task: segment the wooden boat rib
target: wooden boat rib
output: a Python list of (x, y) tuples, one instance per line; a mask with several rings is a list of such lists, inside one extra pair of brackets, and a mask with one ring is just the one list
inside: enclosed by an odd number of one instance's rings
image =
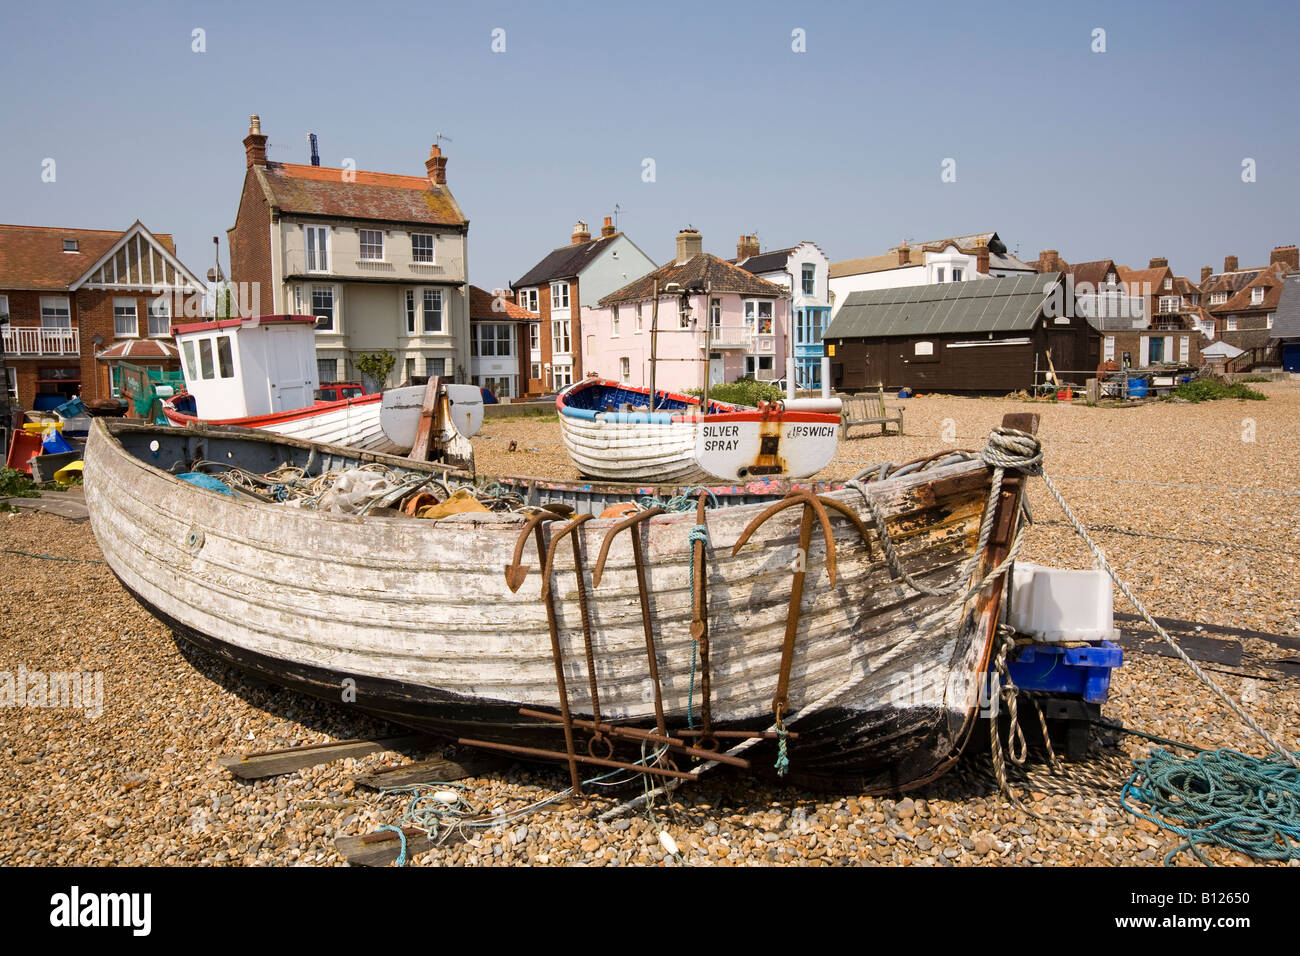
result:
[[(233, 499), (195, 487), (169, 474), (198, 460), (233, 461), (255, 472), (290, 462), (319, 472), (379, 459), (397, 471), (440, 471), (452, 485), (469, 479), (441, 467), (234, 429), (168, 429), (98, 420), (90, 432), (85, 480), (92, 525), (106, 560), (130, 593), (177, 631), (222, 658), (276, 682), (341, 703), (346, 680), (355, 682), (355, 707), (404, 724), (455, 737), (564, 749), (558, 725), (519, 717), (520, 706), (555, 711), (559, 704), (538, 556), (531, 538), (522, 562), (533, 567), (517, 592), (510, 592), (504, 576), (525, 518), (517, 514), (457, 515), (434, 522), (375, 516), (361, 518)], [(814, 535), (790, 678), (791, 714), (841, 689), (842, 696), (799, 722), (789, 749), (793, 780), (884, 791), (931, 777), (955, 759), (971, 727), (998, 611), (996, 587), (936, 624), (932, 619), (948, 599), (925, 596), (892, 579), (876, 546), (869, 555), (856, 531), (832, 510), (839, 577), (829, 584), (820, 539)], [(770, 725), (798, 537), (798, 507), (768, 519), (736, 556), (731, 549), (763, 503), (714, 508), (707, 513), (711, 701), (714, 727), (757, 731)], [(975, 546), (992, 474), (980, 461), (966, 461), (873, 484), (904, 565), (923, 581), (948, 581)], [(614, 519), (596, 518), (578, 529), (603, 720), (649, 728), (655, 717), (635, 570), (627, 533), (613, 542), (600, 587), (592, 588), (589, 567)], [(644, 523), (642, 534), (665, 712), (672, 727), (685, 726), (692, 667), (690, 553), (695, 514), (663, 514)], [(579, 717), (592, 715), (573, 549), (560, 543), (552, 585), (570, 707)], [(862, 513), (860, 493), (842, 487), (828, 495)], [(697, 675), (694, 714), (701, 710)]]

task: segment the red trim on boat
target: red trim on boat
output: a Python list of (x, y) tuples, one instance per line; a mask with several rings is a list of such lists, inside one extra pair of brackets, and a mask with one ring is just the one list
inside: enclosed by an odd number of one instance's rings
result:
[(254, 319), (247, 319), (237, 318), (210, 322), (194, 323), (174, 327), (172, 331), (173, 337), (185, 334), (248, 326), (252, 327), (254, 323), (261, 325), (303, 322), (316, 323), (316, 317), (309, 315), (299, 315), (279, 314), (258, 317)]
[(309, 406), (299, 409), (259, 416), (218, 420), (212, 420), (186, 415), (164, 404), (163, 409), (169, 420), (175, 424), (184, 425), (199, 423), (220, 426), (228, 425), (246, 427), (263, 427), (315, 416), (351, 406), (362, 406), (382, 401), (382, 392), (371, 395)]

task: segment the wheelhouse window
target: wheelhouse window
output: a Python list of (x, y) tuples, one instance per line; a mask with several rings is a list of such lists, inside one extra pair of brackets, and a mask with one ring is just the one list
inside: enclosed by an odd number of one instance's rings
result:
[(360, 229), (359, 233), (360, 239), (360, 259), (370, 261), (382, 261), (384, 257), (383, 230), (376, 230)]
[(304, 226), (306, 250), (306, 271), (311, 272), (328, 272), (329, 268), (328, 243), (329, 235), (329, 228), (324, 226)]
[(212, 342), (209, 338), (200, 339), (198, 345), (199, 352), (200, 378), (204, 380), (210, 380), (215, 377)]
[(805, 296), (815, 296), (815, 266), (809, 262), (802, 265), (802, 291)]
[(411, 235), (412, 243), (412, 262), (431, 264), (435, 262), (435, 237), (431, 234), (416, 233)]
[(551, 284), (551, 309), (568, 309), (570, 306), (569, 287), (569, 282), (556, 282)]
[(114, 333), (116, 337), (139, 337), (139, 327), (136, 301), (132, 299), (114, 299), (113, 309), (114, 315)]
[(216, 338), (218, 366), (218, 374), (220, 378), (233, 378), (234, 374), (231, 335), (223, 335)]
[(443, 329), (443, 309), (442, 290), (427, 289), (422, 292), (422, 316), (424, 333), (440, 333)]
[(182, 351), (185, 369), (184, 369), (186, 377), (192, 381), (198, 379), (198, 368), (196, 362), (195, 343), (193, 339), (188, 339), (184, 341)]
[(330, 332), (335, 330), (335, 303), (334, 288), (330, 286), (312, 286), (312, 314), (317, 317), (316, 330)]

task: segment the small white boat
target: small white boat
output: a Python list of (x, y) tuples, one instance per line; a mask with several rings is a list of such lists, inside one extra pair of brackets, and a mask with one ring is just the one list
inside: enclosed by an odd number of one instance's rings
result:
[(650, 405), (650, 389), (591, 377), (561, 390), (556, 399), (563, 439), (572, 461), (582, 474), (608, 481), (652, 482), (702, 479), (706, 474), (729, 481), (743, 481), (755, 478), (802, 478), (816, 473), (832, 460), (837, 446), (839, 399), (810, 399), (765, 403), (757, 408), (714, 402), (702, 411), (699, 398), (657, 389), (653, 411)]
[[(281, 315), (190, 324), (178, 327), (174, 333), (181, 351), (186, 391), (162, 402), (163, 412), (170, 423), (182, 426), (196, 424), (258, 428), (306, 441), (338, 445), (385, 454), (407, 455), (414, 445), (426, 391), (423, 385), (332, 401), (313, 401), (319, 384), (315, 354), (315, 320), (314, 316)], [(482, 420), (482, 396), (475, 386), (446, 385), (453, 420), (467, 438), (476, 432)]]

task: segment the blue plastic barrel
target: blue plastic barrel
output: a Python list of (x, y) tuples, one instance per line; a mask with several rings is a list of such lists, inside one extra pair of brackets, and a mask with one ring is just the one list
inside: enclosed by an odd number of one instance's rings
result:
[(1145, 379), (1130, 379), (1127, 384), (1129, 398), (1145, 398), (1148, 394), (1148, 385)]

